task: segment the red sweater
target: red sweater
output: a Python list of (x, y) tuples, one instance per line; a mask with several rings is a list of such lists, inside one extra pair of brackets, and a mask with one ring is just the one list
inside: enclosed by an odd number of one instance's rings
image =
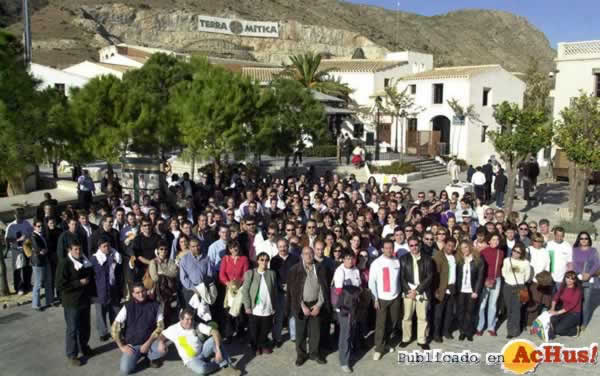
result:
[[(486, 280), (494, 280), (501, 276), (501, 271), (503, 263), (504, 257), (504, 251), (500, 249), (496, 248), (486, 247), (480, 254), (486, 262), (487, 267)], [(496, 264), (496, 270), (493, 269)]]
[(582, 309), (582, 292), (580, 288), (565, 288), (560, 289), (554, 296), (553, 301), (558, 303), (560, 301), (562, 304), (562, 308), (567, 312), (580, 313)]
[(227, 285), (228, 282), (232, 280), (237, 280), (243, 283), (243, 278), (245, 273), (249, 268), (249, 262), (247, 256), (239, 256), (236, 262), (234, 262), (234, 257), (227, 255), (223, 257), (220, 265), (219, 280), (223, 285)]

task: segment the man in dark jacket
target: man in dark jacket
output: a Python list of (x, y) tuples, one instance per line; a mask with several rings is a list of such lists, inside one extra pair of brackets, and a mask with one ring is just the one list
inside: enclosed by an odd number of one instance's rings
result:
[(473, 165), (469, 165), (468, 169), (467, 170), (467, 182), (471, 183), (472, 177), (473, 175), (476, 171)]
[(112, 214), (106, 214), (102, 219), (99, 228), (93, 232), (90, 241), (90, 256), (94, 254), (98, 250), (100, 243), (100, 239), (107, 238), (110, 242), (110, 247), (114, 249), (119, 252), (121, 252), (121, 248), (120, 235), (118, 231), (113, 228), (114, 218)]
[[(303, 365), (309, 357), (321, 365), (327, 362), (320, 356), (320, 328), (321, 310), (327, 310), (329, 303), (329, 291), (326, 280), (326, 274), (324, 269), (314, 262), (314, 251), (309, 247), (304, 247), (302, 251), (302, 261), (293, 266), (289, 271), (287, 285), (288, 291), (286, 305), (286, 312), (292, 314), (296, 323), (296, 346), (297, 358), (295, 364), (299, 366)], [(306, 340), (310, 334), (310, 353), (306, 347)]]
[(496, 175), (494, 185), (494, 189), (496, 193), (496, 205), (499, 209), (503, 208), (504, 202), (504, 198), (508, 181), (507, 177), (504, 175), (504, 171), (501, 167)]
[[(276, 304), (275, 311), (275, 317), (272, 332), (276, 347), (280, 347), (282, 343), (281, 333), (284, 320), (286, 319), (285, 304), (288, 290), (287, 286), (288, 274), (292, 267), (300, 261), (299, 257), (293, 254), (289, 253), (289, 244), (287, 239), (283, 238), (277, 241), (278, 254), (271, 259), (270, 265), (270, 269), (276, 271), (280, 292), (278, 295), (279, 300)], [(288, 323), (289, 332), (291, 341), (295, 341), (296, 336), (295, 321), (293, 316), (286, 316), (289, 318)]]
[(485, 202), (488, 203), (491, 199), (491, 186), (493, 178), (494, 173), (493, 172), (493, 167), (490, 159), (489, 161), (488, 159), (487, 163), (482, 166), (482, 172), (484, 173), (486, 180), (484, 187), (485, 185)]
[(46, 307), (50, 307), (54, 300), (54, 293), (51, 266), (48, 258), (49, 254), (47, 241), (42, 233), (43, 224), (43, 220), (34, 220), (34, 228), (31, 239), (32, 243), (32, 249), (31, 262), (34, 280), (34, 285), (32, 295), (32, 307), (36, 310), (40, 311), (44, 308), (40, 304), (40, 291), (42, 287), (42, 282), (44, 283)]
[(99, 246), (96, 253), (91, 257), (90, 261), (94, 270), (97, 297), (94, 302), (96, 310), (96, 326), (100, 340), (105, 341), (110, 338), (109, 330), (110, 326), (115, 319), (120, 307), (121, 293), (123, 289), (123, 276), (122, 267), (123, 263), (122, 256), (115, 249), (111, 247), (111, 239), (107, 236), (103, 236), (98, 241)]
[(402, 348), (407, 347), (411, 338), (412, 330), (412, 317), (416, 310), (417, 316), (417, 343), (424, 351), (430, 348), (427, 343), (428, 323), (427, 319), (428, 305), (432, 298), (431, 287), (433, 279), (434, 270), (431, 257), (420, 252), (420, 246), (418, 238), (413, 236), (408, 241), (409, 252), (400, 258), (400, 265), (401, 286), (403, 294), (404, 313), (402, 327), (403, 336), (402, 341), (399, 346)]
[(79, 242), (70, 243), (68, 256), (59, 261), (56, 276), (56, 286), (60, 293), (66, 324), (66, 354), (72, 366), (79, 366), (83, 363), (77, 356), (80, 350), (85, 357), (92, 355), (92, 351), (88, 344), (90, 336), (90, 311), (91, 297), (95, 294), (93, 268), (90, 262), (82, 253), (82, 247)]

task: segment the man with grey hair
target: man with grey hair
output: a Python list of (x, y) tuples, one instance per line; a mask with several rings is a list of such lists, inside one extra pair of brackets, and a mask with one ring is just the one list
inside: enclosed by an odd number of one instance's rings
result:
[[(327, 363), (320, 354), (320, 332), (321, 310), (328, 310), (329, 300), (329, 291), (324, 268), (314, 262), (314, 250), (309, 247), (304, 247), (302, 251), (302, 261), (293, 266), (288, 273), (287, 284), (286, 312), (294, 316), (296, 323), (296, 349), (297, 355), (296, 366), (302, 366), (309, 357), (321, 365)], [(310, 335), (310, 348), (307, 352), (307, 339)]]

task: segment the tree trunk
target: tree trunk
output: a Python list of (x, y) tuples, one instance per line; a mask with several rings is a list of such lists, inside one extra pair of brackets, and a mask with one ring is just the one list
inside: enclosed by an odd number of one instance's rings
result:
[(195, 177), (195, 173), (196, 167), (195, 169), (196, 161), (196, 156), (197, 155), (193, 154), (191, 160), (191, 179), (193, 182)]
[(7, 270), (5, 262), (4, 254), (5, 250), (4, 251), (3, 246), (0, 250), (1, 255), (0, 256), (0, 296), (5, 296), (9, 295), (10, 291), (9, 290), (7, 278)]
[(572, 217), (573, 221), (580, 221), (583, 219), (583, 215), (585, 204), (585, 199), (587, 188), (588, 178), (587, 169), (583, 167), (576, 165), (576, 172), (575, 195), (571, 197), (573, 197), (572, 201), (574, 201), (574, 209), (572, 213)]
[(55, 160), (53, 160), (52, 163), (52, 169), (53, 177), (54, 179), (58, 179), (58, 162)]
[(19, 176), (17, 177), (7, 177), (7, 195), (10, 196), (16, 195), (25, 194), (25, 180), (23, 177)]
[(517, 174), (517, 170), (516, 165), (518, 164), (512, 163), (507, 163), (507, 177), (508, 181), (507, 188), (507, 192), (505, 196), (506, 201), (505, 204), (505, 212), (508, 214), (512, 212), (514, 204), (515, 188), (516, 184), (515, 179)]
[(574, 162), (569, 161), (568, 173), (569, 181), (569, 197), (571, 198), (569, 201), (569, 212), (572, 216), (574, 212), (575, 214), (576, 200), (574, 199), (576, 196), (577, 182), (578, 178), (577, 173), (577, 168)]

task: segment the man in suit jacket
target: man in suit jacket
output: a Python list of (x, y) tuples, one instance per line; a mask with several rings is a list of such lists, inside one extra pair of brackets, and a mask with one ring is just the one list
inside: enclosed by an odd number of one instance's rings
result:
[(92, 235), (98, 228), (98, 226), (94, 224), (89, 222), (88, 217), (87, 211), (82, 209), (78, 211), (78, 222), (77, 231), (83, 236), (85, 240), (82, 244), (82, 251), (83, 255), (89, 258), (94, 251), (91, 248), (91, 241)]
[[(48, 245), (42, 233), (43, 225), (43, 220), (34, 220), (34, 230), (31, 237), (32, 245), (31, 265), (33, 270), (34, 284), (32, 296), (32, 308), (39, 311), (46, 307), (50, 307), (53, 303), (54, 299), (54, 293), (51, 267), (48, 256)], [(42, 282), (44, 282), (45, 296), (46, 305), (43, 308), (40, 304), (40, 291), (42, 287)]]
[(107, 214), (102, 218), (100, 227), (95, 230), (91, 237), (90, 242), (90, 254), (93, 254), (98, 251), (101, 238), (108, 238), (110, 241), (110, 247), (121, 253), (122, 253), (121, 246), (120, 237), (120, 233), (114, 227), (114, 218), (112, 214)]
[(417, 317), (417, 343), (424, 350), (428, 350), (429, 346), (427, 343), (428, 323), (427, 319), (428, 305), (432, 298), (431, 287), (434, 271), (431, 258), (420, 251), (420, 242), (417, 237), (413, 236), (408, 239), (409, 254), (407, 253), (400, 258), (401, 268), (400, 272), (403, 295), (404, 313), (402, 326), (403, 328), (403, 337), (400, 347), (404, 348), (408, 345), (411, 338), (412, 328), (412, 317), (416, 310)]
[[(320, 327), (321, 311), (329, 308), (329, 288), (327, 284), (325, 270), (314, 261), (314, 250), (309, 247), (304, 247), (302, 251), (302, 262), (296, 264), (289, 270), (287, 284), (288, 292), (286, 304), (286, 312), (292, 314), (296, 323), (296, 346), (297, 358), (295, 364), (299, 366), (303, 365), (309, 357), (321, 365), (327, 363), (320, 354)], [(310, 334), (310, 354), (306, 348), (306, 340)]]
[(454, 255), (456, 247), (456, 240), (453, 238), (448, 238), (443, 248), (443, 252), (437, 252), (433, 257), (435, 268), (434, 289), (435, 302), (434, 315), (434, 331), (433, 340), (438, 343), (442, 343), (442, 335), (448, 339), (453, 339), (451, 332), (451, 325), (454, 318), (454, 309), (456, 298), (456, 259)]

